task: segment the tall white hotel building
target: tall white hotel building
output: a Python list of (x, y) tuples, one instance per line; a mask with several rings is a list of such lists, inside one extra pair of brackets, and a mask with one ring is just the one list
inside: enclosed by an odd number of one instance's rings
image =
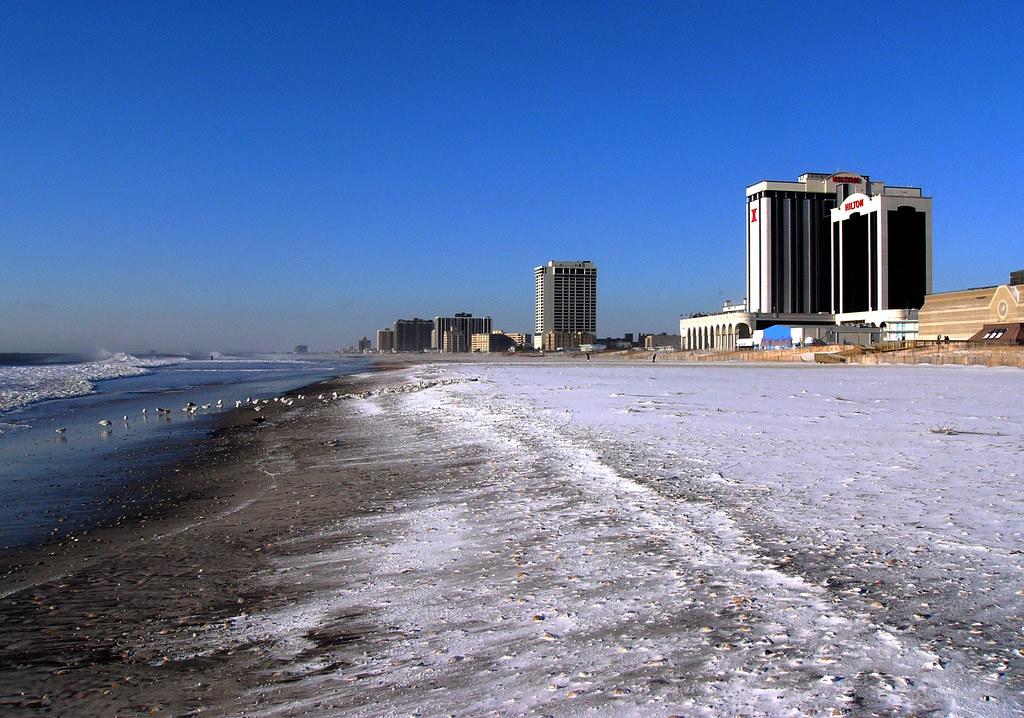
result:
[(749, 313), (827, 313), (843, 316), (843, 321), (883, 319), (873, 314), (892, 309), (919, 309), (931, 287), (931, 200), (917, 187), (889, 186), (857, 174), (846, 172), (834, 174), (804, 173), (796, 182), (763, 181), (747, 187), (746, 298)]
[(795, 181), (764, 180), (746, 187), (746, 296), (743, 305), (728, 304), (720, 314), (684, 317), (679, 321), (682, 349), (732, 349), (755, 332), (775, 325), (812, 326), (840, 325), (884, 327), (890, 323), (915, 319), (926, 295), (932, 291), (932, 200), (919, 187), (889, 186), (854, 172), (804, 173)]
[(590, 261), (553, 261), (535, 268), (535, 318), (534, 349), (543, 349), (545, 335), (550, 332), (575, 334), (580, 333), (594, 334), (596, 330), (597, 306), (597, 267)]

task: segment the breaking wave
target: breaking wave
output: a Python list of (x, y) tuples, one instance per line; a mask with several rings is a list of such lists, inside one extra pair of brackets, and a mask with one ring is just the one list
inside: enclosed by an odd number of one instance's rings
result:
[(141, 359), (125, 353), (116, 353), (100, 360), (65, 364), (49, 364), (22, 366), (0, 366), (0, 413), (32, 403), (45, 400), (81, 396), (92, 392), (96, 381), (147, 374), (154, 367), (177, 363), (182, 359)]

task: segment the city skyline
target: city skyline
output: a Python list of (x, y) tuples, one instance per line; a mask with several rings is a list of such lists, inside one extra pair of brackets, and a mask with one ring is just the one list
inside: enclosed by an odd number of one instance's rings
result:
[[(532, 326), (528, 273), (541, 257), (589, 257), (604, 270), (599, 303), (602, 336), (641, 330), (675, 332), (678, 315), (744, 299), (743, 187), (764, 180), (860, 168), (894, 185), (913, 183), (935, 200), (933, 290), (994, 284), (1023, 263), (1012, 212), (1023, 100), (1009, 72), (1023, 43), (1024, 9), (1016, 5), (973, 7), (902, 5), (853, 25), (839, 22), (829, 9), (808, 5), (786, 13), (767, 7), (585, 4), (501, 6), (492, 4), (296, 6), (101, 6), (9, 3), (0, 33), (0, 60), (9, 71), (0, 87), (0, 197), (0, 242), (9, 271), (0, 305), (0, 348), (8, 351), (287, 350), (300, 342), (324, 349), (347, 345), (402, 316), (447, 316), (472, 306), (493, 317), (494, 325), (524, 332)], [(851, 46), (871, 65), (870, 74), (840, 60)]]

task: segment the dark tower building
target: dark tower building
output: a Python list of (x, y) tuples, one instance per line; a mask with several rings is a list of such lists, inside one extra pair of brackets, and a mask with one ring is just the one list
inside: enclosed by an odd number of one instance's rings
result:
[(763, 181), (747, 188), (747, 307), (750, 312), (773, 313), (856, 313), (890, 309), (919, 308), (931, 284), (931, 199), (922, 196), (920, 188), (888, 186), (852, 172), (831, 174), (809, 173), (800, 176), (797, 182)]
[(413, 319), (400, 319), (395, 321), (394, 328), (394, 334), (395, 352), (422, 352), (431, 348), (431, 334), (433, 327), (433, 321), (424, 319), (415, 318)]

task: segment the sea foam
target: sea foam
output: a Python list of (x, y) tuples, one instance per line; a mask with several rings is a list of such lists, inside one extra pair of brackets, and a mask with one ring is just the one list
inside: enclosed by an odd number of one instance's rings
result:
[(120, 353), (103, 360), (79, 363), (24, 366), (0, 366), (0, 413), (42, 400), (73, 397), (89, 394), (94, 390), (94, 381), (141, 375), (148, 373), (152, 367), (178, 363), (182, 359), (141, 359), (128, 354)]

